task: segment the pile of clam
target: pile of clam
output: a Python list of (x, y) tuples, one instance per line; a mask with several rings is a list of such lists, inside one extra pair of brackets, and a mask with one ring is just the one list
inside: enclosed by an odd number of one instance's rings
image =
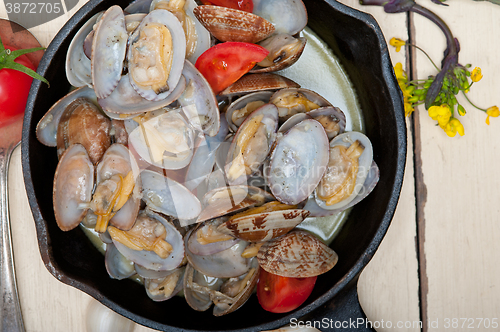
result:
[[(216, 6), (199, 6), (192, 0), (137, 0), (123, 10), (117, 5), (95, 15), (79, 30), (68, 49), (66, 71), (69, 82), (77, 88), (56, 103), (37, 125), (37, 138), (45, 145), (56, 147), (59, 159), (54, 181), (53, 202), (56, 222), (64, 232), (79, 226), (93, 230), (106, 245), (105, 264), (110, 276), (117, 279), (136, 277), (143, 281), (148, 296), (155, 301), (167, 300), (183, 289), (186, 301), (194, 310), (204, 311), (214, 304), (214, 315), (224, 315), (237, 309), (248, 299), (256, 285), (260, 269), (286, 277), (309, 277), (325, 273), (337, 263), (337, 254), (310, 233), (293, 229), (307, 217), (332, 215), (351, 207), (369, 194), (378, 181), (378, 169), (374, 162), (371, 141), (360, 132), (345, 132), (346, 121), (343, 112), (315, 92), (300, 87), (295, 82), (271, 72), (292, 65), (301, 55), (306, 39), (297, 36), (307, 23), (307, 14), (301, 1), (254, 0), (254, 14)], [(258, 43), (270, 51), (268, 58), (217, 96), (193, 64), (199, 55), (219, 41), (240, 41)]]

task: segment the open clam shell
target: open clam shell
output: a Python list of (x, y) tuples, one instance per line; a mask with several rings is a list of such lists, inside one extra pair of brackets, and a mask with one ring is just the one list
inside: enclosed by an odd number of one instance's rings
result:
[(217, 101), (214, 93), (208, 82), (192, 63), (186, 60), (184, 64), (184, 68), (182, 72), (186, 80), (186, 88), (182, 94), (177, 100), (179, 104), (184, 107), (194, 105), (194, 114), (189, 114), (190, 121), (205, 134), (212, 137), (217, 135), (220, 127), (220, 114)]
[(272, 104), (265, 104), (257, 109), (248, 116), (239, 128), (234, 137), (229, 150), (226, 161), (225, 170), (229, 185), (236, 185), (244, 183), (248, 177), (256, 172), (264, 162), (271, 150), (276, 138), (276, 133), (278, 126), (278, 111), (276, 106)]
[[(373, 160), (373, 148), (371, 142), (367, 136), (359, 132), (347, 132), (337, 136), (330, 142), (330, 148), (340, 145), (349, 148), (354, 142), (359, 141), (364, 148), (362, 153), (358, 159), (358, 168), (354, 188), (352, 192), (348, 197), (337, 203), (331, 205), (327, 205), (324, 200), (320, 199), (316, 189), (315, 194), (317, 203), (322, 209), (329, 210), (339, 209), (346, 206), (357, 197), (359, 192), (364, 188), (363, 186), (370, 171)], [(328, 169), (322, 180), (327, 182), (335, 178), (338, 171), (334, 169), (329, 164)]]
[(227, 249), (211, 255), (196, 255), (190, 251), (187, 242), (191, 234), (192, 230), (186, 234), (185, 238), (186, 256), (190, 264), (198, 271), (210, 277), (227, 278), (237, 277), (248, 272), (251, 264), (251, 259), (244, 258), (241, 256), (243, 252), (248, 244), (248, 242), (240, 241)]
[(259, 250), (257, 257), (260, 266), (266, 271), (270, 273), (286, 277), (298, 278), (313, 277), (325, 273), (335, 266), (338, 260), (338, 255), (330, 248), (314, 236), (305, 231), (295, 230), (275, 239), (264, 243)]
[(166, 112), (157, 111), (159, 114), (150, 119), (143, 122), (129, 133), (129, 142), (142, 159), (152, 165), (166, 169), (173, 170), (181, 169), (187, 166), (193, 157), (195, 140), (195, 136), (193, 128), (180, 113), (182, 110), (171, 110)]
[(133, 225), (140, 208), (141, 200), (140, 196), (141, 188), (141, 182), (139, 176), (139, 168), (136, 160), (127, 147), (119, 143), (115, 143), (108, 148), (103, 157), (96, 170), (96, 183), (98, 184), (102, 181), (111, 178), (114, 174), (119, 174), (125, 177), (129, 172), (133, 172), (133, 177), (135, 181), (135, 185), (131, 195), (127, 201), (123, 206), (110, 220), (110, 224), (122, 230), (129, 230)]
[(200, 243), (197, 238), (197, 233), (200, 232), (207, 234), (211, 234), (216, 232), (218, 226), (224, 222), (226, 218), (222, 217), (223, 218), (218, 218), (201, 223), (192, 231), (190, 236), (186, 243), (191, 253), (202, 256), (215, 254), (219, 252), (227, 249), (231, 247), (236, 244), (239, 240), (235, 238), (232, 238), (228, 240), (212, 242), (211, 243), (203, 244)]
[(99, 104), (109, 117), (117, 119), (124, 119), (131, 116), (133, 117), (142, 113), (159, 109), (168, 106), (178, 98), (184, 92), (186, 85), (186, 81), (182, 76), (180, 79), (176, 87), (169, 96), (164, 99), (156, 101), (150, 101), (145, 99), (140, 96), (130, 83), (129, 74), (122, 76), (116, 88), (107, 98), (97, 100)]
[(91, 71), (92, 75), (92, 81), (97, 98), (106, 98), (116, 87), (120, 79), (122, 73), (123, 63), (127, 46), (128, 35), (125, 24), (125, 18), (121, 7), (116, 5), (111, 7), (107, 10), (99, 21), (95, 31), (92, 46)]
[(91, 198), (94, 181), (94, 168), (84, 147), (80, 144), (74, 144), (67, 149), (61, 157), (55, 172), (53, 187), (53, 203), (55, 218), (60, 229), (64, 231), (68, 231), (76, 227), (86, 215)]
[(191, 308), (197, 311), (205, 311), (209, 309), (213, 302), (212, 303), (211, 295), (214, 290), (219, 290), (223, 282), (222, 278), (217, 278), (209, 277), (198, 271), (189, 264), (187, 264), (184, 280), (184, 294), (186, 301)]
[(144, 280), (144, 284), (146, 291), (147, 295), (154, 301), (159, 302), (167, 300), (171, 298), (181, 291), (183, 287), (185, 269), (187, 268), (183, 266), (172, 271), (165, 276), (160, 278), (153, 278)]
[(181, 224), (186, 223), (192, 219), (197, 218), (201, 210), (201, 205), (197, 197), (191, 193), (188, 189), (176, 181), (156, 172), (148, 170), (142, 170), (141, 175), (143, 194), (143, 198), (150, 209), (179, 219)]
[(270, 102), (274, 104), (278, 107), (279, 115), (281, 121), (285, 121), (291, 116), (298, 113), (306, 113), (318, 108), (323, 107), (332, 106), (331, 103), (319, 94), (311, 90), (302, 88), (290, 88), (286, 89), (282, 89), (278, 91), (271, 97)]
[(259, 91), (257, 92), (251, 93), (243, 96), (237, 99), (229, 105), (226, 111), (226, 119), (232, 131), (236, 132), (239, 127), (248, 116), (252, 112), (262, 105), (269, 103), (270, 99), (274, 92), (268, 91)]
[(290, 35), (294, 35), (303, 29), (307, 25), (308, 15), (304, 3), (300, 0), (254, 0), (253, 2), (254, 6), (253, 13), (270, 21), (275, 27), (276, 32), (282, 33), (286, 33)]
[(205, 194), (202, 201), (204, 207), (197, 219), (197, 222), (200, 222), (212, 219), (229, 214), (238, 212), (246, 208), (263, 204), (274, 199), (270, 194), (260, 188), (242, 185), (237, 186), (226, 186), (214, 189)]
[(120, 252), (123, 255), (128, 259), (139, 265), (152, 270), (172, 270), (178, 267), (184, 259), (184, 248), (182, 236), (176, 228), (167, 220), (155, 212), (145, 209), (139, 216), (145, 216), (161, 223), (166, 229), (166, 236), (164, 240), (172, 246), (173, 250), (168, 256), (167, 258), (163, 259), (154, 252), (145, 250), (137, 251), (139, 250), (134, 250), (113, 239), (113, 243)]
[(194, 14), (197, 18), (212, 35), (220, 41), (225, 42), (229, 41), (253, 43), (257, 43), (274, 33), (275, 29), (273, 25), (267, 20), (257, 15), (239, 10), (225, 7), (208, 5), (203, 5), (194, 8)]
[(96, 104), (97, 98), (93, 89), (86, 86), (83, 86), (69, 93), (57, 101), (47, 112), (38, 123), (36, 129), (36, 136), (39, 141), (46, 146), (55, 147), (57, 144), (57, 131), (60, 119), (69, 104), (71, 104), (76, 98), (87, 98)]
[(337, 107), (331, 106), (323, 107), (311, 111), (307, 113), (311, 117), (319, 122), (323, 125), (330, 141), (332, 139), (336, 136), (343, 133), (345, 131), (346, 123), (346, 118), (344, 113)]
[(95, 24), (102, 14), (102, 11), (93, 16), (81, 27), (72, 40), (68, 48), (68, 51), (66, 57), (66, 76), (70, 84), (76, 87), (87, 86), (92, 86), (91, 67), (91, 63), (90, 58), (84, 53), (84, 43), (87, 37), (93, 30)]
[(135, 274), (134, 263), (121, 254), (116, 248), (114, 244), (106, 244), (105, 262), (105, 266), (108, 273), (111, 278), (120, 280), (128, 278)]
[(335, 209), (331, 209), (327, 210), (319, 206), (317, 202), (314, 194), (309, 197), (304, 208), (310, 212), (310, 217), (320, 217), (331, 216), (338, 213), (350, 208), (360, 202), (372, 192), (379, 180), (380, 176), (380, 172), (378, 167), (376, 163), (373, 161), (369, 172), (361, 189), (353, 200), (349, 203), (341, 207)]
[[(158, 9), (151, 12), (142, 20), (140, 25), (130, 37), (128, 42), (129, 46), (127, 55), (127, 59), (129, 64), (129, 76), (130, 82), (134, 89), (144, 98), (151, 101), (157, 101), (166, 98), (174, 90), (178, 83), (182, 73), (186, 51), (186, 40), (183, 28), (180, 22), (173, 14), (166, 10)], [(166, 27), (170, 32), (172, 40), (172, 59), (171, 68), (166, 83), (167, 86), (161, 88), (161, 91), (157, 92), (149, 86), (143, 86), (138, 84), (134, 78), (135, 66), (137, 63), (134, 57), (134, 45), (138, 40), (144, 28), (152, 24), (158, 24)]]
[(259, 43), (259, 45), (267, 49), (269, 52), (268, 56), (262, 61), (258, 63), (256, 67), (249, 72), (252, 73), (262, 73), (278, 71), (289, 67), (298, 61), (304, 50), (306, 45), (307, 39), (303, 37), (295, 38), (293, 36), (286, 34), (276, 34)]
[(328, 139), (322, 125), (315, 120), (307, 119), (302, 121), (293, 127), (284, 135), (278, 139), (270, 158), (270, 163), (269, 172), (267, 178), (271, 192), (278, 200), (286, 204), (295, 205), (305, 200), (314, 190), (320, 181), (327, 167), (329, 155)]

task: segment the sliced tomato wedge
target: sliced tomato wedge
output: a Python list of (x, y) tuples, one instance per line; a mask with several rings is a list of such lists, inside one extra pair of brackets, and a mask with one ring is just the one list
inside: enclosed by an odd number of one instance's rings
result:
[(202, 0), (202, 3), (206, 5), (214, 5), (231, 8), (241, 10), (252, 13), (253, 11), (253, 1), (251, 0)]
[(304, 303), (311, 293), (314, 287), (317, 277), (299, 278), (291, 278), (279, 276), (265, 271), (264, 269), (261, 269), (257, 286), (257, 296), (260, 304), (264, 310), (275, 313), (283, 313), (291, 311), (297, 308)]
[(229, 86), (254, 67), (256, 63), (261, 61), (268, 55), (269, 51), (259, 45), (241, 42), (226, 42), (215, 45), (200, 55), (196, 62), (195, 66), (207, 80), (210, 84), (215, 94), (217, 94)]

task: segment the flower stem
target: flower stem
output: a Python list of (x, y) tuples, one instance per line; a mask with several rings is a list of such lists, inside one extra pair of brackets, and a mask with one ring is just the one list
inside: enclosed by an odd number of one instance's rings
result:
[(476, 105), (469, 99), (464, 91), (462, 91), (463, 94), (465, 98), (471, 105), (479, 110), (486, 112), (487, 112), (487, 110), (479, 107)]
[(436, 69), (438, 72), (439, 70), (439, 68), (437, 66), (427, 53), (421, 48), (416, 45), (412, 44), (409, 44), (409, 42), (407, 45), (414, 47), (421, 51), (428, 59)]

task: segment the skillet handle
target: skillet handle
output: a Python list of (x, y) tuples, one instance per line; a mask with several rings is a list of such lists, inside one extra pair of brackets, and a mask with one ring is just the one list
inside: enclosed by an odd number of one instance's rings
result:
[(301, 318), (300, 321), (304, 322), (304, 327), (315, 322), (318, 325), (313, 325), (323, 332), (332, 331), (340, 331), (345, 332), (349, 331), (362, 332), (374, 332), (373, 325), (367, 318), (359, 302), (357, 288), (358, 277), (354, 279), (343, 290), (322, 306)]

